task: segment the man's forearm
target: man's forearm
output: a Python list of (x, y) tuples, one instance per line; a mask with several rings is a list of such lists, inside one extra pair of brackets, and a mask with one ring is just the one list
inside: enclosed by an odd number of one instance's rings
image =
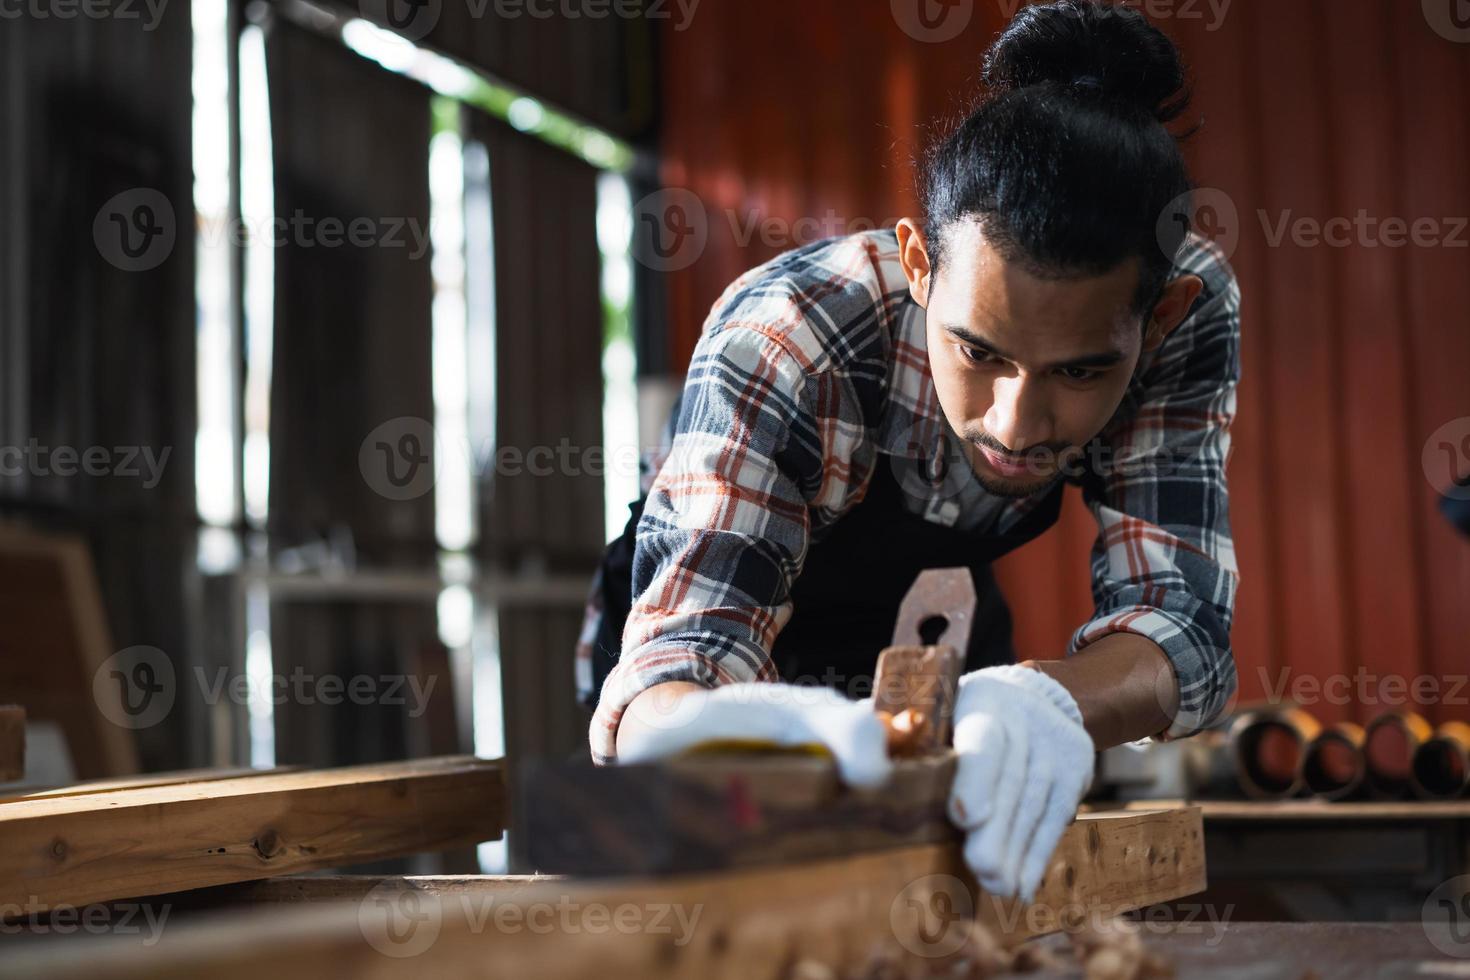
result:
[[(1177, 684), (1169, 660), (1154, 642), (1134, 633), (1118, 633), (1099, 639), (1077, 654), (1062, 660), (1030, 660), (1023, 665), (1042, 671), (1061, 683), (1077, 702), (1087, 731), (1099, 750), (1161, 732), (1170, 726), (1177, 708)], [(645, 689), (628, 706), (619, 725), (616, 742), (621, 749), (625, 738), (634, 738), (649, 728), (666, 728), (678, 699), (690, 692), (707, 689), (691, 682), (668, 682)]]
[(1158, 644), (1138, 634), (1120, 632), (1101, 638), (1073, 656), (1060, 660), (1027, 660), (1023, 664), (1047, 674), (1064, 686), (1078, 703), (1086, 730), (1099, 750), (1159, 733), (1170, 727), (1178, 707), (1178, 687), (1171, 664)]

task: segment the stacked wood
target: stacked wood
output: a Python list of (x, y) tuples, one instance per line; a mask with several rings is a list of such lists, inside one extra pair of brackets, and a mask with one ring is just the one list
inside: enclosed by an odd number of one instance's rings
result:
[(180, 781), (165, 777), (151, 786), (147, 777), (99, 789), (82, 786), (77, 793), (49, 793), (0, 801), (0, 908), (34, 911), (164, 893), (453, 848), (501, 837), (507, 809), (500, 763), (467, 757), (443, 758), (312, 771), (277, 771)]

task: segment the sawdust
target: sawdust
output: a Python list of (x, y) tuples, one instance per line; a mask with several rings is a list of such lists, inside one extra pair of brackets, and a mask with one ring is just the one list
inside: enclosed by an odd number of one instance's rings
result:
[(815, 960), (797, 961), (787, 974), (787, 980), (977, 980), (1045, 972), (1051, 974), (1068, 972), (1080, 963), (1085, 980), (1168, 980), (1176, 975), (1172, 963), (1146, 948), (1136, 930), (1118, 927), (1115, 922), (1097, 926), (1084, 926), (1070, 934), (1072, 961), (1047, 947), (1029, 943), (1008, 951), (992, 931), (979, 922), (968, 922), (963, 925), (967, 933), (961, 946), (949, 955), (926, 958), (908, 954), (893, 944), (875, 948), (861, 968), (843, 974)]

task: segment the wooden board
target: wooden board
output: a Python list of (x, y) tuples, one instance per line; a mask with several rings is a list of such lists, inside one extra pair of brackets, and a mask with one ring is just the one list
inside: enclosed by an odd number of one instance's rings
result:
[(930, 957), (972, 915), (996, 928), (1010, 945), (1057, 927), (1074, 910), (1109, 915), (1189, 895), (1204, 888), (1203, 836), (1197, 808), (1161, 812), (1082, 815), (1067, 831), (1032, 907), (990, 899), (970, 879), (957, 844), (923, 845), (845, 858), (659, 880), (552, 881), (529, 884), (507, 901), (508, 879), (462, 879), (454, 895), (442, 885), (422, 887), (418, 878), (326, 885), (327, 894), (357, 899), (222, 913), (190, 923), (172, 923), (151, 946), (143, 935), (102, 937), (86, 943), (21, 943), (6, 952), (9, 977), (170, 978), (317, 980), (328, 975), (370, 978), (435, 976), (573, 978), (788, 978), (798, 957), (842, 971), (862, 968), (879, 952), (907, 953), (910, 959)]
[(42, 797), (0, 803), (0, 903), (35, 909), (122, 899), (446, 849), (500, 837), (506, 816), (501, 763), (466, 757), (442, 758), (324, 770), (263, 774), (205, 782), (188, 782), (71, 796)]
[(1269, 801), (1253, 801), (1237, 800), (1184, 802), (1179, 800), (1158, 799), (1130, 802), (1124, 806), (1131, 811), (1149, 811), (1172, 807), (1193, 806), (1201, 810), (1204, 819), (1211, 821), (1373, 821), (1396, 820), (1410, 821), (1470, 819), (1470, 799), (1450, 801), (1371, 801), (1335, 802), (1313, 799)]
[(299, 771), (301, 767), (277, 767), (269, 769), (252, 769), (248, 767), (217, 767), (174, 771), (87, 781), (63, 786), (40, 788), (21, 788), (12, 796), (0, 797), (0, 804), (18, 801), (63, 796), (72, 796), (187, 783), (197, 783)]
[(528, 843), (531, 866), (542, 872), (585, 876), (677, 873), (772, 864), (916, 844), (955, 841), (958, 834), (944, 812), (954, 767), (953, 754), (898, 762), (892, 778), (880, 788), (866, 792), (842, 786), (830, 759), (780, 754), (689, 757), (661, 764), (600, 767), (577, 765), (541, 766), (530, 773), (521, 806), (526, 826), (535, 829)]
[(22, 707), (12, 706), (0, 706), (0, 782), (18, 780), (23, 778), (25, 770), (25, 732), (26, 712)]

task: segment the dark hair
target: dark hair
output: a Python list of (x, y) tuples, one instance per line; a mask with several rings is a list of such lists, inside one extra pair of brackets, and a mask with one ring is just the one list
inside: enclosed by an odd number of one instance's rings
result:
[(1034, 275), (1063, 278), (1104, 274), (1133, 256), (1140, 259), (1140, 275), (1134, 308), (1146, 313), (1161, 291), (1189, 225), (1189, 206), (1170, 207), (1192, 188), (1176, 138), (1165, 126), (1185, 112), (1190, 98), (1180, 54), (1172, 42), (1134, 9), (1093, 0), (1059, 0), (1022, 9), (985, 54), (983, 79), (988, 90), (976, 109), (928, 153), (921, 189), (931, 263), (937, 271), (945, 250), (945, 231), (955, 220), (978, 218), (987, 240), (1009, 261), (1021, 261)]

